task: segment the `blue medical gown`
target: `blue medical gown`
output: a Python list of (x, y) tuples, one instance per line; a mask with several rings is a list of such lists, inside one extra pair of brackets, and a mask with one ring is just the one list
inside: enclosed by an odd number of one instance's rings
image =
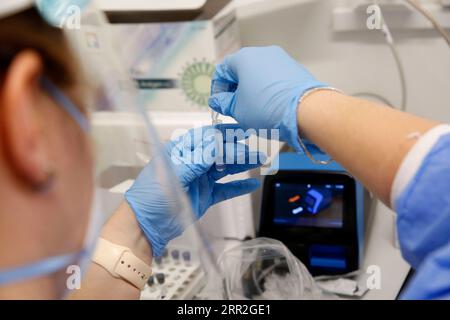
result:
[(406, 260), (417, 272), (402, 295), (401, 299), (450, 299), (450, 133), (440, 137), (424, 158), (421, 164), (406, 187), (394, 201), (397, 217), (397, 229), (402, 255)]

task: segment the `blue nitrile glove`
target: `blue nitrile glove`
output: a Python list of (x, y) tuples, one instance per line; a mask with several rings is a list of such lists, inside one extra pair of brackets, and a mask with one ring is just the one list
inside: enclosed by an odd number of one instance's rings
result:
[[(247, 146), (236, 141), (225, 142), (221, 141), (223, 145), (226, 168), (223, 172), (217, 171), (214, 164), (216, 157), (215, 153), (216, 139), (215, 133), (211, 126), (193, 129), (184, 135), (166, 144), (164, 148), (164, 154), (174, 170), (175, 174), (192, 205), (194, 220), (200, 219), (209, 207), (219, 202), (249, 193), (257, 189), (261, 185), (258, 179), (252, 179), (239, 180), (226, 183), (216, 182), (227, 175), (239, 173), (261, 166), (265, 161), (265, 155), (258, 152), (250, 152)], [(125, 194), (125, 198), (135, 214), (141, 227), (152, 246), (153, 256), (161, 256), (168, 242), (183, 233), (183, 227), (178, 217), (174, 214), (169, 200), (164, 200), (165, 196), (157, 179), (159, 165), (153, 165), (158, 161), (151, 161), (141, 172), (132, 186)], [(216, 126), (226, 138), (225, 130), (234, 130), (240, 127), (234, 124), (225, 124)], [(234, 164), (229, 161), (233, 160)]]
[[(224, 115), (233, 117), (244, 129), (279, 129), (280, 140), (286, 142), (298, 152), (302, 150), (298, 141), (297, 114), (298, 101), (308, 90), (328, 86), (318, 81), (300, 64), (292, 58), (280, 47), (273, 46), (269, 47), (254, 47), (244, 48), (224, 59), (223, 63), (217, 65), (212, 84), (212, 95), (209, 100), (209, 104), (212, 109)], [(238, 84), (235, 92), (223, 92), (223, 88), (228, 86), (222, 84), (223, 80)]]

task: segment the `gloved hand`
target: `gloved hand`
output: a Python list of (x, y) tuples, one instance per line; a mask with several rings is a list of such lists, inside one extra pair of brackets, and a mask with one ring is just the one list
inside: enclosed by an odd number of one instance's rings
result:
[[(161, 184), (165, 177), (161, 177), (160, 161), (167, 161), (174, 170), (175, 176), (179, 181), (182, 188), (186, 193), (191, 203), (194, 216), (193, 220), (200, 219), (210, 206), (219, 202), (246, 194), (255, 190), (261, 185), (257, 179), (238, 180), (226, 183), (216, 182), (227, 175), (239, 173), (261, 166), (265, 161), (265, 155), (258, 152), (250, 152), (247, 146), (236, 141), (220, 141), (223, 145), (226, 169), (220, 173), (214, 166), (216, 158), (216, 134), (212, 127), (204, 127), (191, 130), (183, 136), (166, 144), (163, 153), (149, 163), (141, 172), (132, 186), (125, 194), (125, 198), (135, 214), (139, 223), (147, 238), (151, 244), (154, 256), (161, 256), (167, 243), (181, 234), (186, 226), (180, 221), (181, 217), (174, 213), (173, 198), (167, 196), (167, 192), (174, 192), (174, 190), (167, 190), (167, 186)], [(237, 125), (224, 124), (215, 127), (223, 133), (220, 137), (226, 137), (225, 131), (237, 129)]]
[[(221, 92), (213, 94), (209, 100), (209, 106), (215, 111), (234, 118), (245, 130), (250, 129), (279, 129), (280, 140), (286, 142), (297, 151), (302, 150), (298, 142), (297, 109), (299, 99), (309, 90), (322, 87), (327, 87), (327, 85), (318, 81), (301, 65), (293, 59), (280, 47), (273, 46), (269, 47), (258, 47), (244, 48), (224, 59), (223, 63), (217, 65), (213, 78), (212, 86), (217, 82), (220, 88), (220, 81), (229, 81), (237, 84), (236, 92)], [(213, 87), (212, 92), (216, 91)]]

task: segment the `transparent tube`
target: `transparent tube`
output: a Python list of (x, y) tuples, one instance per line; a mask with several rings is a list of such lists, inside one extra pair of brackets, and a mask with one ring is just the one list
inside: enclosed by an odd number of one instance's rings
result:
[[(220, 142), (224, 139), (220, 136), (219, 130), (216, 130), (216, 162), (215, 167), (217, 171), (222, 172), (226, 169), (226, 165), (224, 164), (223, 157), (223, 144)], [(217, 125), (222, 124), (222, 120), (218, 119), (219, 115), (220, 114), (214, 111), (211, 111), (212, 125), (215, 129)]]
[(236, 91), (238, 86), (235, 82), (223, 79), (213, 79), (211, 85), (211, 95), (224, 92), (234, 92)]
[[(211, 85), (211, 95), (224, 92), (234, 92), (237, 88), (237, 83), (223, 79), (213, 79)], [(217, 151), (216, 160), (216, 164), (215, 166), (217, 171), (221, 172), (225, 170), (227, 166), (223, 162), (223, 146), (220, 142), (223, 138), (219, 136), (219, 132), (217, 130), (216, 135), (216, 141), (217, 145), (216, 149)], [(219, 119), (219, 113), (213, 110), (211, 110), (212, 125), (214, 128), (218, 125), (223, 122)]]

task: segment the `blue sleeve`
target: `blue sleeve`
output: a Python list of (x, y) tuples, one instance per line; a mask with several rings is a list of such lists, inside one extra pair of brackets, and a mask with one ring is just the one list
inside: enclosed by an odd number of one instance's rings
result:
[(418, 270), (422, 262), (433, 252), (450, 243), (450, 133), (439, 138), (425, 157), (411, 180), (400, 194), (394, 201), (395, 208), (397, 212), (397, 228), (400, 245), (403, 257), (410, 263), (412, 267)]
[(429, 255), (421, 265), (415, 276), (413, 277), (412, 281), (400, 299), (412, 299), (416, 300), (423, 299), (445, 299), (450, 300), (450, 243)]

